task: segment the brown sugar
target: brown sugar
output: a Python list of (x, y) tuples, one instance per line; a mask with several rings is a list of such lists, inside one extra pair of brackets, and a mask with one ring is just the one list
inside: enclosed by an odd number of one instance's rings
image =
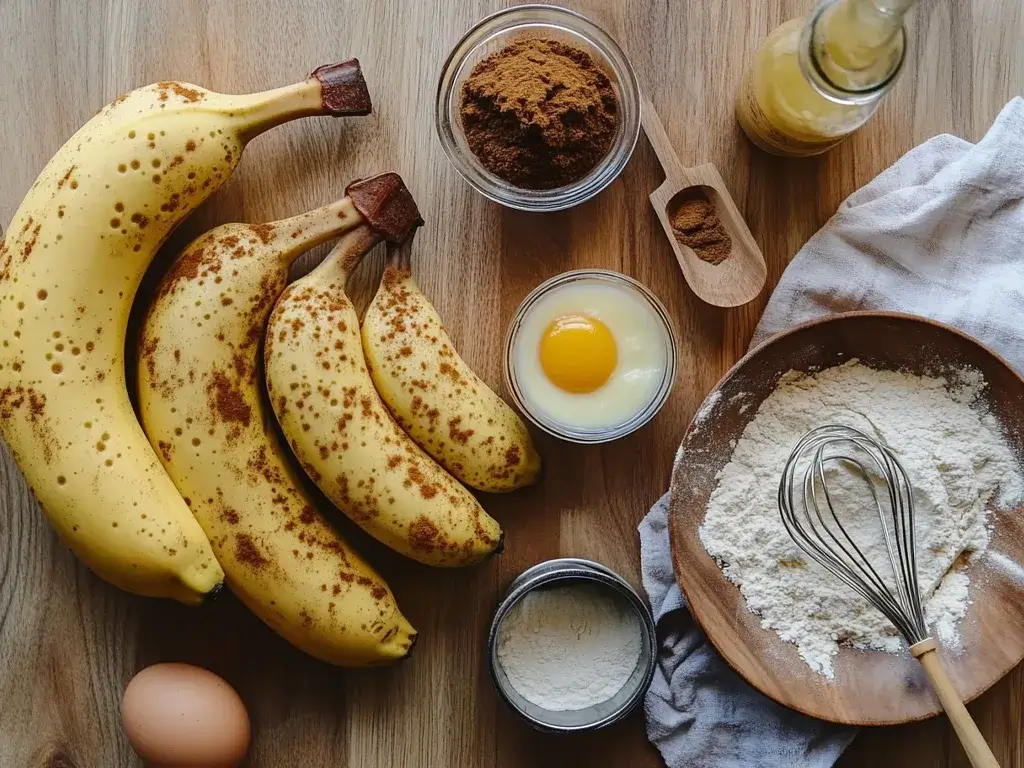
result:
[(517, 41), (477, 63), (462, 89), (461, 120), (470, 149), (487, 170), (517, 187), (528, 189), (551, 189), (572, 184), (587, 175), (608, 153), (619, 125), (619, 103), (608, 78), (589, 54), (577, 47), (553, 40), (540, 38)]
[(670, 222), (675, 236), (679, 243), (692, 249), (699, 258), (714, 265), (720, 264), (729, 256), (732, 246), (731, 238), (721, 221), (713, 203), (703, 194), (684, 198), (671, 216)]

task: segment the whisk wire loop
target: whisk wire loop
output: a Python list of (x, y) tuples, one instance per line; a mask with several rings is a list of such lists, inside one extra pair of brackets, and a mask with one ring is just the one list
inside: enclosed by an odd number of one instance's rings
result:
[[(883, 613), (911, 645), (929, 637), (922, 607), (917, 574), (913, 492), (909, 476), (897, 457), (889, 448), (860, 430), (842, 425), (826, 425), (810, 431), (798, 442), (785, 466), (779, 487), (778, 503), (783, 523), (796, 544), (811, 558)], [(839, 465), (862, 479), (867, 487), (880, 525), (888, 558), (890, 582), (880, 574), (842, 520), (829, 487), (828, 469)]]

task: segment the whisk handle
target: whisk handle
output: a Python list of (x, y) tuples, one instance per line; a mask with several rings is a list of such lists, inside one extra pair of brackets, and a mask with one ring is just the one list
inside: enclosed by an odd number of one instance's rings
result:
[(971, 763), (974, 768), (1000, 768), (999, 764), (957, 692), (950, 679), (937, 649), (935, 640), (931, 638), (911, 646), (910, 651), (918, 659), (929, 679)]

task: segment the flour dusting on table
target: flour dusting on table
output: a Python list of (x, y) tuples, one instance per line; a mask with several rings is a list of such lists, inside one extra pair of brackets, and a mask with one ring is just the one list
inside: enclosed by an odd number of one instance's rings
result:
[[(1005, 508), (1024, 497), (1024, 484), (1018, 463), (994, 416), (986, 411), (982, 396), (986, 383), (977, 370), (955, 369), (944, 377), (918, 376), (904, 372), (876, 370), (854, 361), (812, 374), (790, 371), (782, 377), (775, 391), (763, 402), (737, 442), (729, 463), (720, 471), (699, 534), (706, 550), (721, 566), (725, 575), (738, 585), (748, 608), (761, 617), (762, 625), (797, 645), (800, 655), (814, 671), (832, 678), (839, 644), (898, 653), (905, 643), (888, 621), (865, 600), (810, 559), (793, 542), (783, 526), (777, 504), (778, 486), (787, 457), (805, 432), (826, 422), (852, 426), (878, 438), (894, 450), (909, 473), (915, 497), (918, 568), (926, 615), (932, 633), (948, 646), (959, 643), (957, 625), (969, 606), (969, 559), (988, 546), (987, 510)], [(850, 471), (832, 465), (828, 479), (835, 505), (844, 512), (843, 523), (877, 569), (888, 562), (877, 513), (863, 502), (864, 486)]]

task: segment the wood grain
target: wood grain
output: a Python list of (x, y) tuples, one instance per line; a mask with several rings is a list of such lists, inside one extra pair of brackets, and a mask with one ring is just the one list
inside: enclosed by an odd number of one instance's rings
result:
[[(248, 702), (256, 727), (251, 766), (471, 766), (658, 766), (659, 756), (645, 741), (640, 713), (604, 733), (565, 739), (533, 733), (503, 707), (489, 686), (481, 650), (487, 622), (503, 587), (524, 568), (546, 557), (573, 554), (602, 561), (639, 585), (636, 523), (667, 486), (673, 453), (695, 408), (748, 343), (768, 292), (746, 307), (723, 311), (703, 304), (688, 289), (646, 196), (663, 180), (657, 159), (643, 138), (622, 178), (598, 198), (571, 212), (539, 216), (500, 210), (471, 191), (446, 164), (432, 129), (436, 77), (450, 48), (475, 20), (505, 4), (501, 0), (368, 2), (313, 0), (3, 0), (0, 4), (0, 132), (7, 150), (0, 155), (0, 222), (6, 223), (46, 160), (97, 108), (134, 86), (174, 77), (232, 93), (293, 82), (318, 64), (358, 55), (376, 102), (374, 116), (352, 121), (309, 120), (279, 128), (252, 143), (235, 177), (171, 240), (167, 254), (204, 229), (226, 221), (266, 222), (335, 200), (353, 177), (393, 168), (407, 180), (428, 221), (413, 253), (418, 280), (439, 309), (463, 355), (487, 382), (499, 386), (502, 334), (518, 303), (537, 282), (570, 268), (599, 267), (621, 270), (649, 285), (673, 314), (680, 334), (680, 375), (673, 398), (649, 427), (619, 443), (600, 447), (565, 446), (540, 437), (549, 472), (537, 489), (483, 503), (507, 528), (508, 549), (500, 559), (468, 573), (440, 573), (410, 565), (351, 533), (388, 579), (422, 636), (413, 660), (391, 670), (353, 673), (330, 669), (295, 652), (229, 598), (197, 611), (120, 594), (94, 578), (55, 540), (5, 451), (0, 462), (0, 766), (118, 767), (139, 765), (121, 734), (116, 714), (119, 694), (136, 668), (161, 660), (195, 661), (226, 675)], [(871, 124), (824, 158), (786, 162), (757, 153), (741, 138), (731, 105), (742, 69), (770, 28), (811, 8), (812, 0), (671, 0), (570, 0), (569, 5), (603, 25), (629, 54), (683, 164), (716, 163), (765, 254), (770, 287), (800, 245), (829, 218), (841, 200), (915, 144), (945, 130), (976, 141), (1024, 80), (1024, 13), (1018, 0), (935, 0), (916, 11), (908, 69)], [(945, 720), (866, 732), (858, 737), (841, 764), (884, 766), (966, 766)], [(1018, 669), (971, 708), (1003, 766), (1024, 766), (1024, 676)], [(365, 299), (379, 276), (379, 255), (357, 275), (355, 294)]]
[[(676, 575), (697, 620), (727, 662), (766, 695), (794, 709), (832, 721), (865, 725), (895, 724), (924, 719), (941, 711), (941, 706), (920, 665), (910, 654), (896, 655), (841, 649), (835, 661), (835, 681), (827, 683), (799, 658), (795, 644), (785, 642), (745, 608), (740, 593), (706, 552), (698, 534), (718, 472), (729, 462), (736, 441), (787, 370), (818, 371), (857, 358), (873, 368), (906, 370), (922, 376), (941, 374), (934, 363), (980, 371), (986, 379), (986, 403), (1005, 429), (1018, 459), (1024, 465), (1024, 382), (1002, 359), (972, 339), (944, 325), (904, 315), (872, 312), (814, 321), (777, 336), (739, 362), (716, 387), (716, 404), (688, 429), (673, 475), (669, 522)], [(1024, 505), (993, 516), (991, 550), (1003, 554), (1005, 562), (983, 557), (971, 567), (971, 605), (959, 626), (965, 653), (945, 654), (946, 666), (958, 694), (968, 701), (984, 692), (1024, 658), (1024, 611), (1014, 565), (1003, 567), (1001, 562), (1024, 563)]]

